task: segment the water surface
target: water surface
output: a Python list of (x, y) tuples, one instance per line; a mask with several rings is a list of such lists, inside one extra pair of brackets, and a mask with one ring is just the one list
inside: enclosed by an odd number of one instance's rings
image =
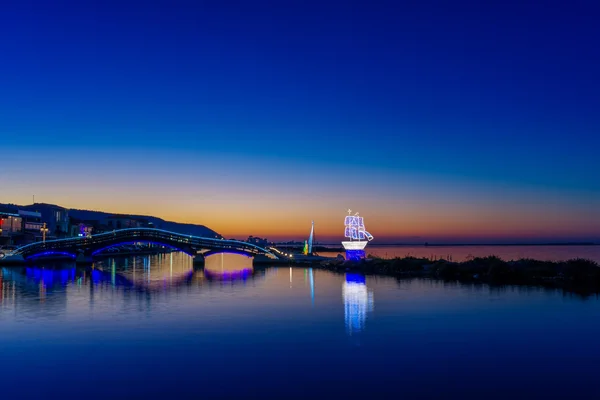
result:
[(3, 398), (111, 399), (116, 398), (321, 398), (553, 398), (561, 396), (597, 398), (600, 392), (595, 382), (600, 371), (600, 303), (595, 296), (584, 298), (556, 291), (522, 287), (491, 288), (484, 285), (464, 285), (427, 280), (397, 280), (392, 278), (332, 273), (316, 269), (284, 268), (253, 269), (250, 258), (231, 255), (209, 257), (205, 269), (194, 269), (189, 257), (181, 253), (105, 260), (83, 270), (70, 265), (1, 269), (0, 318), (1, 374)]

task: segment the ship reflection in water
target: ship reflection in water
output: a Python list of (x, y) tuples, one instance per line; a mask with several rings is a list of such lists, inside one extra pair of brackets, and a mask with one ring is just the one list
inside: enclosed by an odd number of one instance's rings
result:
[[(486, 399), (573, 398), (573, 387), (588, 398), (600, 398), (596, 380), (600, 350), (599, 298), (592, 294), (584, 296), (559, 290), (528, 287), (476, 286), (425, 279), (399, 280), (395, 278), (340, 274), (318, 266), (293, 266), (290, 288), (290, 267), (257, 265), (247, 280), (230, 281), (206, 279), (204, 270), (230, 277), (229, 271), (248, 269), (251, 261), (239, 256), (207, 257), (205, 265), (194, 265), (190, 256), (182, 253), (145, 256), (103, 258), (92, 266), (78, 267), (72, 262), (0, 267), (0, 342), (2, 346), (2, 383), (2, 399), (34, 399), (55, 398), (63, 400), (130, 398), (147, 399), (194, 398), (238, 398), (277, 399), (304, 398), (323, 393), (332, 398), (422, 398), (473, 399), (486, 392)], [(111, 377), (110, 384), (96, 384), (102, 372)], [(373, 311), (373, 292), (377, 294), (377, 314)]]
[(361, 332), (364, 328), (368, 312), (372, 312), (374, 308), (373, 292), (369, 291), (366, 285), (366, 280), (363, 275), (357, 274), (347, 273), (342, 288), (345, 310), (345, 323), (347, 332), (350, 336), (351, 334)]
[[(90, 302), (99, 300), (107, 293), (129, 293), (133, 292), (158, 296), (162, 293), (183, 293), (181, 289), (206, 286), (227, 282), (245, 284), (249, 279), (274, 288), (283, 284), (287, 285), (287, 268), (285, 281), (277, 279), (277, 271), (284, 271), (280, 268), (270, 268), (266, 270), (253, 270), (252, 258), (234, 254), (217, 254), (206, 257), (204, 267), (194, 267), (190, 257), (182, 253), (172, 254), (126, 258), (111, 258), (96, 262), (93, 267), (77, 268), (73, 263), (7, 268), (0, 269), (0, 302), (3, 306), (30, 301), (50, 302), (56, 307), (61, 304), (66, 307), (68, 296), (78, 296), (88, 292)], [(344, 304), (345, 327), (348, 335), (356, 334), (364, 329), (368, 313), (373, 311), (373, 292), (367, 288), (365, 277), (359, 274), (347, 273), (342, 282), (342, 293)], [(311, 307), (315, 307), (315, 289), (321, 276), (327, 276), (327, 273), (317, 273), (311, 268), (304, 269), (305, 295), (310, 296)], [(132, 297), (126, 294), (123, 301), (131, 301)], [(290, 268), (290, 283), (294, 270)], [(145, 301), (150, 297), (144, 296)]]

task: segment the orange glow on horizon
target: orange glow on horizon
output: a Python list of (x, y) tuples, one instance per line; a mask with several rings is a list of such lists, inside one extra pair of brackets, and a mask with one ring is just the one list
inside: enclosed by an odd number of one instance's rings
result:
[[(68, 208), (83, 209), (115, 213), (154, 216), (169, 221), (203, 225), (229, 238), (244, 239), (251, 235), (274, 240), (305, 240), (310, 233), (311, 221), (315, 220), (315, 236), (317, 241), (339, 242), (343, 239), (343, 222), (348, 207), (359, 212), (364, 217), (367, 230), (373, 234), (376, 242), (398, 240), (429, 241), (439, 238), (473, 239), (530, 238), (598, 238), (600, 234), (600, 209), (593, 204), (592, 199), (569, 198), (554, 194), (520, 191), (490, 190), (482, 194), (467, 186), (450, 189), (441, 187), (439, 196), (428, 186), (405, 186), (402, 193), (394, 193), (386, 186), (370, 190), (349, 201), (343, 188), (333, 187), (328, 191), (293, 186), (252, 188), (242, 185), (207, 186), (193, 182), (183, 186), (178, 182), (163, 182), (159, 191), (150, 183), (130, 189), (119, 185), (115, 187), (101, 182), (96, 185), (86, 181), (75, 190), (70, 182), (66, 181), (36, 194), (36, 201), (60, 205)], [(30, 205), (31, 198), (23, 196), (2, 201)], [(39, 189), (44, 182), (33, 183)]]

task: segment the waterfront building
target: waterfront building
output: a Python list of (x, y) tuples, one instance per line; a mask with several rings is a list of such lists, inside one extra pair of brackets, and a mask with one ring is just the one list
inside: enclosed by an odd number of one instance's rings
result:
[(41, 213), (33, 211), (29, 211), (20, 209), (18, 212), (19, 215), (22, 219), (22, 225), (23, 229), (24, 241), (28, 243), (37, 241), (42, 240), (42, 235), (41, 230), (43, 226), (42, 215)]
[(110, 230), (124, 229), (131, 228), (147, 227), (149, 223), (147, 219), (135, 217), (127, 215), (121, 215), (115, 214), (107, 217), (101, 221), (101, 224), (105, 226)]
[(22, 218), (23, 226), (23, 232), (29, 232), (34, 231), (39, 232), (43, 226), (42, 218), (42, 214), (38, 212), (23, 210), (18, 210), (18, 215)]
[(22, 221), (21, 217), (17, 214), (13, 214), (3, 213), (0, 212), (0, 227), (2, 230), (2, 236), (13, 236), (22, 234)]
[(52, 237), (63, 237), (67, 235), (69, 231), (69, 216), (68, 209), (56, 205), (41, 203), (35, 203), (35, 204), (23, 207), (22, 209), (28, 211), (33, 211), (41, 214), (41, 222), (46, 223), (48, 230), (47, 238)]
[(72, 237), (87, 237), (91, 236), (94, 229), (93, 225), (89, 223), (81, 222), (74, 223), (72, 222), (70, 226), (70, 230), (69, 235)]
[(247, 242), (258, 246), (265, 247), (268, 245), (268, 241), (266, 238), (262, 238), (251, 236), (249, 236), (247, 240)]
[(22, 235), (22, 220), (18, 213), (18, 209), (8, 206), (4, 206), (0, 208), (0, 244), (12, 244), (16, 240), (20, 240)]

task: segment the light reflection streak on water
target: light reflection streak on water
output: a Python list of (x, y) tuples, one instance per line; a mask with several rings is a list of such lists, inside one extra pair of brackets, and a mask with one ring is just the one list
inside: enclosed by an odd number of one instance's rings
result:
[(16, 282), (12, 280), (10, 275), (8, 271), (3, 268), (0, 271), (0, 305), (4, 308), (14, 304), (15, 300), (16, 290)]
[[(200, 389), (205, 398), (238, 397), (273, 398), (283, 399), (289, 397), (289, 379), (295, 379), (305, 391), (294, 397), (304, 397), (320, 391), (335, 393), (341, 398), (381, 398), (416, 393), (425, 398), (475, 398), (471, 393), (488, 393), (490, 387), (497, 387), (499, 373), (508, 384), (498, 399), (521, 393), (523, 398), (535, 398), (540, 389), (554, 399), (555, 385), (548, 389), (548, 381), (563, 383), (562, 397), (568, 398), (574, 385), (598, 399), (593, 377), (600, 352), (594, 344), (600, 330), (597, 297), (583, 299), (566, 296), (564, 292), (524, 287), (491, 288), (485, 285), (462, 285), (430, 280), (402, 280), (369, 276), (363, 280), (322, 270), (307, 270), (307, 283), (290, 288), (288, 268), (256, 268), (250, 285), (204, 281), (202, 269), (193, 270), (188, 259), (173, 253), (173, 285), (154, 290), (125, 287), (121, 278), (133, 276), (132, 265), (143, 260), (132, 258), (125, 269), (123, 259), (116, 259), (115, 288), (111, 281), (112, 260), (97, 263), (96, 268), (45, 267), (46, 302), (40, 304), (38, 288), (42, 275), (27, 275), (24, 267), (2, 269), (0, 275), (0, 331), (3, 335), (3, 376), (10, 385), (4, 385), (2, 398), (45, 398), (49, 390), (76, 399), (89, 390), (92, 371), (110, 371), (116, 384), (94, 386), (94, 398), (111, 398), (120, 391), (141, 398), (196, 398)], [(152, 277), (170, 277), (170, 257), (152, 256)], [(357, 366), (367, 366), (351, 385), (342, 385)], [(177, 277), (190, 270), (195, 280), (176, 286)], [(371, 314), (373, 298), (369, 291), (377, 292), (378, 312)], [(475, 376), (463, 390), (455, 390), (466, 376)], [(319, 296), (318, 308), (309, 306), (309, 298)], [(64, 374), (69, 376), (68, 390), (60, 387)], [(139, 282), (144, 284), (148, 278), (138, 272)], [(35, 375), (36, 385), (31, 384), (33, 371), (44, 371)], [(433, 386), (431, 377), (445, 377)], [(90, 274), (97, 275), (98, 283), (93, 285)], [(332, 383), (323, 390), (324, 381)], [(60, 278), (65, 269), (67, 280)], [(531, 370), (540, 373), (532, 378)], [(431, 340), (441, 335), (444, 340)]]
[(314, 280), (313, 268), (309, 268), (309, 278), (311, 294), (311, 302), (312, 306), (314, 306), (315, 300)]
[[(189, 259), (190, 257), (180, 252), (176, 256), (177, 262), (174, 262), (173, 254), (169, 254), (169, 259), (164, 255), (156, 255), (154, 260), (151, 256), (144, 256), (132, 257), (131, 260), (126, 259), (114, 258), (100, 261), (94, 264), (94, 269), (97, 280), (102, 281), (106, 265), (111, 266), (109, 271), (111, 282), (116, 288), (129, 287), (141, 290), (157, 290), (179, 285), (190, 279), (195, 272)], [(139, 262), (142, 266), (141, 275), (138, 266)]]
[[(10, 295), (18, 300), (36, 299), (40, 301), (66, 301), (70, 287), (89, 288), (90, 292), (89, 305), (91, 309), (108, 287), (112, 293), (126, 293), (131, 292), (155, 294), (182, 293), (179, 288), (207, 286), (209, 290), (212, 281), (221, 282), (226, 281), (244, 283), (248, 280), (279, 282), (280, 287), (287, 286), (285, 277), (277, 278), (278, 267), (255, 270), (251, 267), (253, 260), (233, 254), (231, 259), (221, 255), (207, 257), (208, 262), (204, 268), (195, 268), (191, 257), (181, 253), (165, 255), (134, 257), (127, 259), (113, 257), (96, 262), (92, 267), (78, 268), (71, 264), (61, 266), (31, 267), (2, 269), (0, 276), (0, 299), (3, 309), (10, 305), (8, 301)], [(348, 336), (364, 330), (368, 312), (373, 311), (373, 294), (366, 286), (364, 277), (347, 273), (342, 284), (342, 293), (344, 305), (344, 322)], [(293, 293), (298, 293), (299, 289), (310, 297), (311, 306), (314, 310), (316, 298), (316, 281), (318, 277), (313, 268), (303, 268), (304, 282), (302, 288), (296, 287)], [(293, 284), (294, 268), (289, 267), (289, 285)], [(143, 263), (143, 273), (139, 275), (138, 264)]]
[(116, 263), (114, 259), (112, 260), (111, 271), (111, 282), (113, 287), (115, 286), (116, 268)]
[(342, 293), (344, 301), (344, 307), (346, 330), (349, 335), (360, 332), (364, 329), (368, 312), (372, 312), (374, 308), (373, 292), (367, 289), (365, 277), (357, 274), (347, 273), (342, 288)]

